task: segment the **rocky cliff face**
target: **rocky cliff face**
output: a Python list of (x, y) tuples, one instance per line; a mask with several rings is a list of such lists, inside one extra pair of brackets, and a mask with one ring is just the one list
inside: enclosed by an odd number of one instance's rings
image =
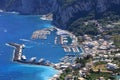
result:
[(22, 14), (45, 14), (51, 12), (52, 8), (51, 8), (53, 4), (53, 1), (55, 0), (0, 0), (0, 9), (3, 9), (5, 11), (16, 11), (21, 13)]
[(109, 12), (107, 11), (112, 11), (116, 13), (116, 14), (120, 14), (120, 0), (77, 0), (76, 2), (72, 3), (72, 4), (65, 7), (61, 7), (63, 6), (61, 5), (60, 4), (57, 10), (57, 11), (54, 12), (54, 24), (61, 27), (62, 26), (63, 26), (62, 28), (66, 29), (67, 27), (67, 25), (71, 24), (71, 22), (81, 17), (82, 17), (86, 16), (92, 12), (93, 12), (93, 13), (97, 19), (97, 17), (99, 17), (104, 13)]
[(64, 1), (62, 0), (0, 0), (0, 8), (7, 11), (17, 11), (21, 13), (22, 14), (42, 14), (53, 13), (53, 24), (61, 28), (66, 29), (68, 24), (71, 24), (68, 22), (71, 22), (81, 17), (87, 16), (89, 13), (93, 12), (96, 17), (97, 17), (104, 13), (108, 11), (113, 11), (117, 14), (120, 14), (120, 0), (75, 0), (71, 3), (70, 4), (64, 3), (66, 4), (62, 3)]

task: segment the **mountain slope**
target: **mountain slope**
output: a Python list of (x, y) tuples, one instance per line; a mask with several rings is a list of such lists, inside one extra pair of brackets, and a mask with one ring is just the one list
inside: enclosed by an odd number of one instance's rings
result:
[(8, 11), (17, 11), (21, 13), (22, 14), (42, 14), (53, 13), (53, 24), (61, 28), (66, 29), (67, 29), (68, 26), (76, 20), (82, 17), (87, 17), (85, 16), (92, 15), (94, 19), (95, 18), (99, 18), (103, 16), (103, 14), (111, 11), (112, 12), (119, 15), (120, 13), (120, 0), (0, 0), (0, 9), (2, 9)]

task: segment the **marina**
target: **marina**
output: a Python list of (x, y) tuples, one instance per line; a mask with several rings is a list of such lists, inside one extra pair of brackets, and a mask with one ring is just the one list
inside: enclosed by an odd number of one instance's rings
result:
[(74, 46), (73, 45), (69, 46), (61, 46), (63, 47), (65, 52), (74, 52), (77, 53), (75, 52), (79, 53), (80, 52), (80, 48), (78, 46)]
[[(78, 56), (81, 52), (81, 48), (77, 45), (77, 39), (73, 34), (69, 33), (66, 31), (53, 27), (51, 28), (47, 28), (35, 31), (33, 33), (31, 37), (33, 40), (37, 40), (35, 39), (46, 41), (46, 39), (51, 38), (51, 37), (47, 37), (52, 34), (53, 30), (56, 34), (54, 37), (54, 39), (52, 36), (53, 40), (54, 40), (53, 43), (55, 47), (56, 45), (56, 48), (61, 46), (61, 47), (64, 51), (65, 52), (63, 57), (59, 58), (59, 62), (55, 63), (52, 62), (47, 59), (44, 59), (44, 57), (41, 57), (39, 60), (36, 58), (40, 56), (35, 57), (37, 56), (33, 56), (29, 57), (29, 59), (27, 59), (26, 55), (27, 55), (29, 54), (24, 55), (26, 54), (22, 54), (24, 48), (26, 48), (25, 45), (21, 44), (13, 43), (7, 43), (11, 46), (15, 48), (13, 52), (13, 61), (25, 64), (39, 65), (48, 66), (54, 67), (56, 69), (60, 69), (61, 67), (60, 65), (58, 68), (58, 64), (56, 67), (56, 63), (57, 64), (63, 63), (62, 62), (66, 64), (67, 62), (69, 63), (73, 63), (75, 61), (77, 54)], [(44, 47), (46, 44), (46, 47), (49, 43), (49, 45), (53, 45), (52, 44), (51, 42), (47, 42), (47, 44), (45, 43), (44, 42)], [(40, 45), (42, 45), (43, 41), (41, 44), (39, 42), (39, 46)], [(61, 65), (64, 66), (66, 65)], [(29, 42), (31, 42), (30, 40)]]
[(34, 32), (33, 33), (31, 38), (34, 39), (43, 39), (43, 40), (47, 39), (48, 35), (50, 35), (53, 31), (56, 32), (56, 35), (54, 39), (54, 44), (56, 45), (60, 44), (58, 45), (61, 45), (65, 52), (70, 52), (79, 53), (80, 51), (80, 49), (77, 43), (77, 37), (69, 32), (64, 30), (59, 29), (55, 27), (51, 27), (53, 28), (47, 28), (40, 30), (38, 30)]
[(40, 31), (35, 31), (32, 36), (32, 39), (47, 39), (47, 35), (50, 35), (51, 32), (47, 30), (38, 30)]
[[(49, 49), (46, 49), (46, 47), (41, 49), (36, 47), (40, 42), (40, 46), (46, 44), (46, 45), (48, 45), (44, 42), (39, 41), (30, 39), (31, 37), (32, 32), (36, 30), (45, 28), (49, 28), (52, 26), (50, 21), (42, 21), (40, 18), (40, 16), (32, 15), (27, 15), (29, 16), (24, 15), (20, 15), (8, 13), (4, 12), (5, 13), (0, 13), (0, 35), (1, 33), (0, 44), (1, 44), (0, 47), (1, 51), (0, 52), (0, 74), (1, 72), (0, 80), (32, 80), (34, 76), (34, 80), (50, 80), (48, 79), (54, 76), (54, 74), (57, 74), (57, 70), (52, 67), (48, 66), (38, 65), (32, 63), (27, 63), (28, 62), (29, 62), (30, 58), (34, 57), (38, 57), (37, 58), (36, 62), (40, 62), (39, 61), (43, 56), (45, 62), (48, 63), (47, 59), (48, 60), (53, 61), (49, 59), (51, 58), (44, 57), (53, 52), (55, 51), (52, 51), (50, 53), (49, 51), (44, 51)], [(21, 45), (25, 45), (22, 50), (22, 56), (21, 60), (22, 62), (15, 61), (13, 61), (13, 56), (14, 58), (13, 52), (15, 52), (16, 47), (19, 49), (16, 44), (16, 46), (9, 45), (5, 43), (11, 43), (9, 42), (15, 43)], [(45, 40), (47, 43), (51, 43), (51, 39), (47, 41)], [(42, 53), (45, 54), (45, 53), (48, 54), (46, 55), (42, 55)], [(59, 53), (60, 51), (63, 52), (60, 48)], [(55, 62), (58, 59), (54, 59)], [(23, 63), (23, 62), (25, 62), (26, 60), (26, 63)], [(35, 54), (35, 55), (33, 55), (31, 54)], [(36, 55), (36, 54), (40, 54), (38, 55)], [(41, 43), (45, 43), (43, 44)], [(48, 46), (50, 46), (49, 44)]]
[[(52, 28), (45, 28), (40, 30), (34, 31), (31, 37), (31, 40), (27, 39), (24, 39), (22, 38), (18, 40), (23, 41), (26, 43), (26, 42), (31, 44), (29, 47), (27, 43), (27, 45), (23, 43), (24, 44), (11, 43), (7, 43), (11, 46), (14, 47), (13, 54), (13, 62), (17, 62), (22, 64), (26, 64), (42, 66), (48, 66), (53, 68), (57, 70), (63, 70), (69, 67), (70, 66), (74, 67), (75, 65), (75, 63), (74, 63), (76, 59), (80, 54), (81, 53), (81, 49), (78, 45), (77, 42), (77, 38), (76, 36), (72, 34), (67, 31), (59, 29), (55, 27), (50, 27)], [(40, 54), (38, 52), (34, 53), (35, 52), (31, 53), (33, 48), (33, 51), (39, 49), (41, 49)], [(57, 53), (56, 51), (52, 53), (52, 49), (57, 49)], [(36, 45), (37, 43), (37, 49), (35, 49), (34, 50), (34, 45)], [(57, 76), (58, 76), (62, 73), (58, 73)], [(38, 41), (43, 41), (40, 43), (36, 41)], [(46, 52), (47, 50), (47, 53), (43, 53), (44, 51), (45, 51)], [(60, 57), (56, 56), (57, 55), (58, 55), (59, 53)], [(60, 52), (58, 52), (58, 49), (60, 49)], [(48, 56), (48, 53), (50, 53), (50, 56)], [(44, 50), (43, 52), (42, 50), (43, 48)], [(53, 59), (55, 60), (57, 61), (53, 61)], [(58, 62), (57, 60), (58, 58)]]

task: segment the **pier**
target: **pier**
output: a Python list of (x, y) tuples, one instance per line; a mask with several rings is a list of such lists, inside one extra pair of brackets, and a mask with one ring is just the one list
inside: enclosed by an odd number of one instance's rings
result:
[(18, 61), (22, 59), (22, 50), (24, 47), (24, 45), (22, 45), (14, 43), (8, 43), (9, 45), (15, 48), (14, 52), (13, 53), (13, 61)]
[(80, 52), (79, 47), (80, 46), (76, 46), (73, 45), (69, 46), (61, 46), (63, 47), (65, 52)]
[(47, 39), (47, 35), (50, 35), (51, 33), (51, 31), (46, 29), (42, 30), (40, 30), (33, 32), (33, 34), (31, 38), (34, 39)]
[(23, 44), (21, 45), (22, 44), (12, 43), (8, 43), (8, 45), (13, 46), (11, 47), (15, 48), (13, 52), (13, 60), (12, 58), (13, 61), (25, 64), (29, 64), (38, 65), (49, 66), (53, 66), (53, 63), (50, 62), (42, 58), (38, 61), (35, 60), (38, 58), (34, 57), (30, 58), (31, 59), (27, 61), (26, 59), (27, 59), (25, 55), (22, 54), (22, 50), (25, 46)]

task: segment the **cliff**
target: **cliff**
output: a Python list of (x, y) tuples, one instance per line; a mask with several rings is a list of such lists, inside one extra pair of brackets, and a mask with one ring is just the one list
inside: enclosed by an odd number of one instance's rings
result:
[(21, 13), (22, 14), (42, 14), (53, 13), (53, 24), (61, 28), (66, 29), (67, 29), (67, 25), (68, 26), (74, 21), (81, 17), (83, 17), (87, 16), (92, 13), (93, 16), (94, 14), (94, 18), (98, 18), (102, 16), (103, 14), (108, 12), (110, 11), (114, 13), (119, 15), (120, 13), (120, 0), (0, 0), (0, 9), (2, 9), (6, 11), (16, 11)]
[[(102, 15), (110, 11), (116, 14), (120, 14), (120, 0), (74, 0), (72, 3), (66, 6), (63, 6), (66, 4), (62, 4), (60, 5), (61, 2), (59, 2), (59, 6), (57, 10), (57, 11), (54, 12), (54, 22), (52, 22), (56, 25), (61, 27), (62, 25), (62, 28), (66, 29), (72, 22), (80, 18), (80, 17), (84, 17), (89, 15), (90, 14), (94, 15), (94, 18), (98, 18), (102, 17)], [(59, 1), (61, 0), (57, 0)]]
[(16, 11), (21, 13), (22, 14), (46, 14), (50, 12), (51, 12), (52, 8), (50, 7), (53, 5), (53, 1), (56, 2), (53, 0), (0, 0), (0, 9), (1, 9), (5, 11)]

